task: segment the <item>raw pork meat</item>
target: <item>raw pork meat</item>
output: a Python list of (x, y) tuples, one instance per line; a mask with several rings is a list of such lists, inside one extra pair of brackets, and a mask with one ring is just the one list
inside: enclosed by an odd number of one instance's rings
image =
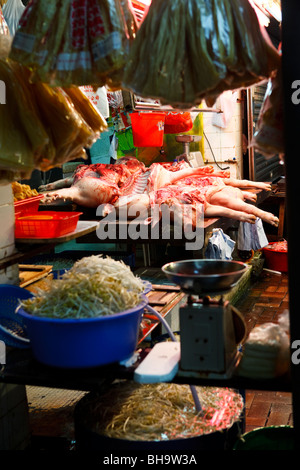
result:
[(72, 176), (49, 184), (40, 186), (38, 191), (52, 191), (46, 193), (43, 200), (46, 203), (50, 203), (56, 200), (72, 201), (84, 207), (96, 208), (101, 204), (110, 203), (112, 204), (122, 195), (130, 194), (139, 190), (139, 181), (138, 177), (144, 174), (146, 170), (145, 165), (137, 160), (127, 159), (121, 164), (103, 164), (79, 165)]
[[(256, 200), (256, 195), (250, 190), (254, 188), (269, 191), (271, 187), (270, 183), (248, 181), (231, 178), (229, 173), (225, 171), (215, 172), (212, 166), (192, 168), (185, 162), (181, 160), (177, 164), (165, 163), (154, 163), (148, 168), (141, 162), (134, 158), (125, 158), (113, 164), (80, 165), (71, 178), (40, 187), (40, 191), (52, 191), (45, 194), (43, 202), (51, 202), (55, 200), (70, 200), (84, 207), (97, 207), (102, 204), (107, 205), (103, 212), (103, 216), (113, 208), (118, 209), (135, 206), (139, 207), (141, 211), (147, 211), (156, 204), (160, 207), (164, 204), (174, 208), (192, 204), (193, 209), (203, 210), (206, 217), (218, 217), (223, 216), (252, 223), (259, 217), (264, 221), (277, 227), (280, 220), (271, 213), (261, 210), (253, 204)], [(194, 217), (192, 223), (196, 223)], [(248, 199), (251, 203), (246, 203)]]

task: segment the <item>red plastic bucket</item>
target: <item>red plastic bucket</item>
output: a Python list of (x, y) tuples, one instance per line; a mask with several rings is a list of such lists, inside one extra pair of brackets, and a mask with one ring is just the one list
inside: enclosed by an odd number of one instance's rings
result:
[(265, 257), (266, 267), (270, 269), (282, 272), (288, 272), (288, 261), (287, 248), (287, 244), (280, 242), (272, 242), (262, 249)]
[(131, 121), (133, 138), (133, 142), (135, 147), (161, 147), (163, 144), (164, 131), (165, 113), (140, 112), (136, 112), (131, 114)]

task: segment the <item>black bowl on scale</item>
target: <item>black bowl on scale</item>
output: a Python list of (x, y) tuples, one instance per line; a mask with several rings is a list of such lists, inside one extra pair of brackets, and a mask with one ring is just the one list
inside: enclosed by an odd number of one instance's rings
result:
[(190, 294), (206, 295), (213, 294), (220, 294), (229, 290), (235, 285), (247, 269), (247, 265), (239, 261), (228, 260), (194, 259), (167, 263), (162, 268), (162, 270), (169, 280), (179, 286), (183, 292)]

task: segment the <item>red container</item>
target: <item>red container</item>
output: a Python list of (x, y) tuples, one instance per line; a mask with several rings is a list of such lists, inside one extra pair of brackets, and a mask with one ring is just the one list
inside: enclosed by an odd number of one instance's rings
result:
[(130, 115), (131, 119), (132, 130), (133, 138), (133, 142), (135, 147), (161, 147), (163, 144), (164, 131), (165, 113), (149, 112), (135, 112)]
[(288, 263), (287, 244), (284, 242), (272, 242), (262, 249), (265, 257), (266, 264), (266, 268), (286, 273), (288, 270)]
[(44, 196), (43, 195), (39, 195), (37, 196), (36, 196), (17, 201), (14, 203), (15, 211), (16, 213), (21, 212), (33, 212), (38, 210), (39, 205), (40, 201)]
[(56, 238), (71, 233), (76, 229), (79, 217), (83, 212), (66, 212), (44, 211), (36, 212), (24, 212), (17, 214), (15, 222), (15, 238), (28, 238), (43, 239)]

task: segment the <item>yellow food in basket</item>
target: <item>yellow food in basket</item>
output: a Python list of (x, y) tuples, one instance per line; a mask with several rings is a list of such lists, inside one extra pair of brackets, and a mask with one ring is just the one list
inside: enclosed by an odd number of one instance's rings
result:
[(15, 202), (32, 197), (38, 196), (38, 192), (34, 189), (32, 189), (29, 185), (25, 184), (22, 184), (16, 181), (11, 183), (13, 192), (14, 199), (14, 203)]
[(37, 214), (39, 215), (31, 215), (18, 217), (18, 220), (52, 220), (53, 218), (53, 216), (45, 215), (41, 215)]

